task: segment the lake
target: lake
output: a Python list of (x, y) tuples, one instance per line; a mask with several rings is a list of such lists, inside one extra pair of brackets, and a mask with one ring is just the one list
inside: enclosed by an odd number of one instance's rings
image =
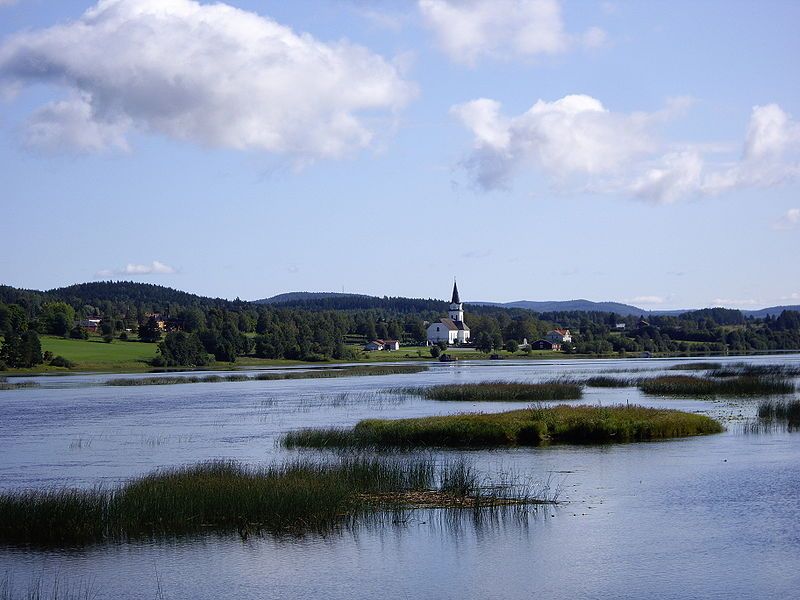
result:
[[(728, 430), (724, 434), (668, 441), (600, 446), (557, 446), (489, 451), (436, 451), (436, 458), (466, 456), (489, 477), (505, 471), (559, 491), (559, 505), (531, 510), (526, 516), (500, 514), (490, 520), (432, 510), (410, 511), (405, 519), (369, 523), (327, 535), (239, 537), (235, 534), (52, 550), (0, 547), (0, 581), (6, 573), (20, 590), (39, 578), (45, 587), (57, 579), (61, 586), (91, 586), (98, 598), (130, 599), (163, 598), (439, 598), (790, 598), (800, 589), (800, 434), (781, 429), (749, 434), (743, 424), (754, 417), (757, 399), (706, 400), (645, 397), (635, 388), (587, 388), (580, 403), (609, 405), (628, 402), (705, 413), (721, 420)], [(276, 442), (284, 432), (300, 427), (350, 425), (365, 417), (390, 418), (520, 408), (520, 403), (447, 403), (384, 392), (389, 387), (492, 380), (538, 381), (564, 376), (581, 378), (601, 374), (636, 377), (659, 375), (679, 360), (621, 360), (495, 361), (432, 365), (429, 372), (388, 376), (127, 387), (103, 386), (109, 375), (31, 377), (42, 387), (0, 391), (0, 489), (15, 490), (67, 486), (81, 487), (108, 486), (154, 469), (219, 458), (262, 464), (315, 453), (280, 449)], [(748, 358), (748, 362), (800, 365), (800, 355)]]

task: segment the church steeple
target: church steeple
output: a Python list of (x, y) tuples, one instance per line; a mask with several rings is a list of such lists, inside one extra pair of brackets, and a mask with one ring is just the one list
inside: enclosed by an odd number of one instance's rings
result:
[(463, 322), (464, 317), (463, 306), (461, 302), (456, 282), (454, 281), (453, 291), (451, 303), (449, 307), (449, 318), (458, 323)]
[(454, 284), (451, 303), (454, 304), (461, 304), (461, 303), (458, 290), (456, 282), (454, 278)]

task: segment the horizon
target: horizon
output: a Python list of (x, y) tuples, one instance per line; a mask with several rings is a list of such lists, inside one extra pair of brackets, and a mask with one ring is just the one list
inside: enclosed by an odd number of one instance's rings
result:
[[(387, 297), (392, 297), (414, 299), (437, 300), (448, 304), (449, 299), (430, 296), (399, 294), (400, 295), (372, 294), (354, 291), (310, 290), (292, 290), (284, 291), (251, 299), (247, 298), (242, 298), (238, 295), (229, 296), (208, 296), (193, 290), (164, 285), (153, 281), (138, 281), (131, 279), (96, 279), (92, 281), (78, 282), (62, 286), (37, 289), (31, 288), (20, 288), (43, 292), (48, 292), (69, 287), (95, 283), (141, 283), (158, 285), (202, 297), (217, 298), (228, 301), (233, 301), (237, 299), (252, 303), (256, 303), (286, 294), (304, 293), (317, 294), (340, 294), (378, 298)], [(716, 308), (723, 308), (748, 312), (780, 307), (792, 307), (800, 305), (790, 303), (746, 308), (719, 306), (703, 306), (676, 308), (646, 308), (629, 303), (611, 299), (599, 299), (595, 300), (584, 297), (565, 299), (533, 299), (529, 298), (512, 300), (462, 300), (464, 305), (470, 304), (485, 305), (494, 304), (503, 305), (520, 302), (552, 303), (585, 302), (600, 304), (608, 303), (619, 304), (638, 309), (647, 313), (691, 311)]]
[(0, 283), (39, 290), (116, 277), (159, 284), (205, 296), (263, 298), (290, 290), (351, 290), (379, 296), (447, 297), (452, 273), (460, 273), (468, 296), (498, 302), (552, 298), (618, 302), (653, 311), (721, 306), (746, 310), (800, 303), (800, 264), (785, 257), (800, 256), (800, 93), (791, 75), (799, 48), (800, 3), (679, 2), (670, 4), (504, 0), (499, 12), (491, 2), (438, 0), (402, 3), (198, 1), (5, 0), (0, 2), (0, 191), (5, 210)]

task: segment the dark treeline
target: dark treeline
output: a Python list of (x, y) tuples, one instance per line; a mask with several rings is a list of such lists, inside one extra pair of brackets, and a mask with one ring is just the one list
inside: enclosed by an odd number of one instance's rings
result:
[[(49, 359), (42, 354), (38, 335), (44, 334), (86, 339), (86, 319), (100, 321), (96, 333), (109, 343), (131, 339), (161, 343), (157, 366), (204, 365), (214, 360), (232, 362), (239, 356), (313, 361), (357, 358), (357, 344), (376, 338), (398, 339), (404, 344), (424, 344), (427, 323), (444, 316), (448, 303), (439, 300), (353, 296), (301, 298), (282, 303), (263, 304), (207, 298), (156, 285), (128, 282), (96, 282), (41, 292), (0, 286), (0, 331), (5, 339), (0, 354), (0, 367), (28, 367)], [(470, 326), (474, 347), (488, 353), (502, 348), (514, 350), (519, 343), (540, 339), (556, 327), (571, 329), (573, 343), (563, 345), (564, 352), (586, 354), (623, 354), (642, 351), (693, 354), (800, 349), (800, 312), (785, 311), (779, 316), (760, 319), (744, 316), (740, 311), (720, 308), (691, 311), (678, 316), (623, 316), (605, 312), (543, 312), (468, 304), (465, 319)]]

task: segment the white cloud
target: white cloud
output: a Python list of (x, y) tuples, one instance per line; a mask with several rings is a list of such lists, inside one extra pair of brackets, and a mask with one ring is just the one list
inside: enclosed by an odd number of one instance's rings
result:
[(140, 275), (163, 274), (173, 274), (177, 272), (175, 268), (155, 259), (151, 264), (140, 264), (128, 263), (125, 267), (117, 269), (105, 269), (97, 272), (97, 277), (107, 277), (115, 275)]
[(666, 299), (660, 296), (650, 295), (645, 295), (641, 296), (636, 296), (628, 301), (637, 304), (663, 304)]
[(605, 109), (600, 101), (585, 95), (570, 95), (553, 102), (537, 101), (528, 111), (517, 117), (505, 118), (500, 113), (500, 103), (489, 99), (479, 99), (452, 107), (451, 111), (475, 136), (475, 153), (466, 161), (479, 183), (488, 188), (502, 185), (513, 170), (523, 163), (532, 163), (552, 176), (562, 179), (573, 174), (609, 174), (618, 170), (636, 156), (651, 150), (653, 144), (645, 128), (646, 120), (639, 115), (630, 116), (615, 114)]
[(681, 116), (691, 106), (691, 99), (679, 98), (669, 101), (664, 109), (653, 112), (618, 113), (609, 110), (598, 100), (588, 95), (569, 95), (551, 102), (540, 99), (522, 115), (508, 117), (502, 114), (500, 102), (484, 98), (453, 106), (450, 111), (474, 134), (474, 146), (464, 163), (477, 183), (485, 188), (504, 187), (514, 172), (526, 166), (539, 170), (560, 186), (570, 184), (592, 192), (622, 194), (657, 203), (671, 203), (685, 198), (712, 195), (735, 189), (772, 186), (800, 176), (800, 125), (777, 105), (755, 106), (752, 112), (741, 156), (721, 163), (716, 156), (729, 145), (709, 142), (668, 145), (656, 135), (654, 126)]
[(595, 26), (582, 35), (576, 36), (566, 32), (558, 0), (418, 0), (418, 6), (425, 23), (435, 34), (441, 47), (453, 61), (473, 66), (483, 55), (496, 58), (517, 57), (529, 57), (562, 53), (577, 45), (596, 47), (605, 43), (607, 34)]
[[(0, 47), (0, 83), (8, 90), (43, 82), (65, 87), (73, 98), (41, 108), (32, 118), (26, 141), (49, 148), (66, 144), (88, 151), (125, 146), (125, 133), (135, 129), (207, 146), (287, 154), (305, 160), (321, 157), (340, 157), (371, 144), (380, 125), (415, 96), (415, 87), (403, 79), (397, 67), (369, 50), (347, 42), (323, 43), (307, 34), (299, 34), (268, 18), (223, 4), (201, 4), (194, 0), (101, 0), (77, 20), (61, 25), (11, 35)], [(89, 130), (86, 134), (77, 132), (81, 123)]]
[(780, 219), (773, 224), (773, 228), (779, 230), (787, 230), (792, 229), (800, 225), (800, 208), (792, 208), (787, 211)]
[(788, 295), (789, 296), (784, 296), (779, 299), (782, 301), (790, 300), (795, 301), (800, 301), (800, 292), (795, 292)]

